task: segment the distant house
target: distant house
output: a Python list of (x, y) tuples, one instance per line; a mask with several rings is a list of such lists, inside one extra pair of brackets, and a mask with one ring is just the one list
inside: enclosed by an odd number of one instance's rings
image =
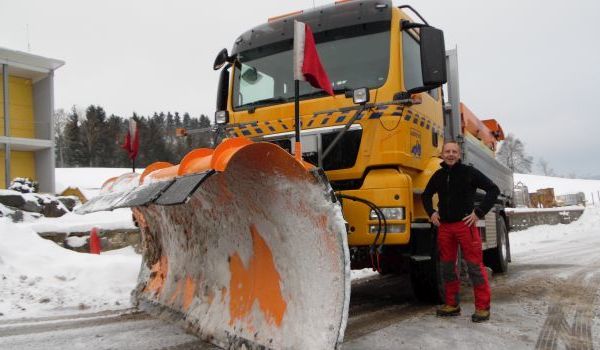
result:
[(11, 179), (18, 177), (27, 177), (39, 182), (39, 192), (54, 192), (55, 186), (55, 178), (54, 143), (53, 136), (54, 84), (53, 79), (54, 71), (64, 65), (63, 61), (43, 57), (0, 47), (0, 188), (8, 188)]

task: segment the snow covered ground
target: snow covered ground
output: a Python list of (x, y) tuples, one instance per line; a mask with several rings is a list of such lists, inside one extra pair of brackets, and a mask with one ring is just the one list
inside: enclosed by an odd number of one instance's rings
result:
[[(485, 324), (473, 324), (470, 320), (470, 315), (474, 310), (470, 287), (464, 285), (461, 293), (463, 316), (451, 318), (435, 318), (435, 307), (419, 307), (414, 310), (402, 310), (404, 316), (391, 325), (355, 339), (348, 339), (343, 349), (435, 349), (440, 348), (465, 349), (558, 349), (567, 348), (587, 349), (600, 348), (600, 302), (598, 293), (600, 289), (600, 207), (588, 208), (579, 220), (568, 225), (539, 226), (510, 234), (513, 261), (509, 266), (509, 274), (494, 276), (492, 280), (492, 319)], [(551, 347), (556, 343), (559, 347)]]
[[(134, 228), (130, 209), (120, 209), (112, 212), (101, 212), (84, 215), (70, 213), (58, 218), (45, 218), (14, 224), (6, 218), (0, 218), (0, 319), (47, 316), (71, 313), (82, 310), (89, 312), (129, 308), (131, 304), (129, 298), (131, 291), (135, 286), (142, 257), (135, 253), (131, 247), (95, 255), (78, 253), (63, 248), (48, 240), (40, 238), (35, 232), (74, 232), (89, 231), (93, 227), (104, 229)], [(87, 195), (91, 196), (97, 194), (103, 182), (109, 178), (130, 171), (130, 169), (86, 168), (74, 168), (72, 169), (57, 169), (56, 178), (56, 190), (62, 190), (68, 186), (80, 188)]]
[(130, 308), (129, 294), (134, 287), (142, 258), (129, 247), (100, 255), (82, 254), (65, 249), (48, 240), (43, 239), (24, 224), (14, 224), (5, 218), (0, 220), (0, 313), (1, 319), (53, 315), (64, 313), (72, 313), (77, 310), (96, 311), (106, 309)]
[[(493, 315), (489, 323), (478, 325), (471, 324), (469, 316), (472, 311), (470, 290), (463, 290), (463, 316), (451, 319), (440, 319), (433, 316), (434, 307), (419, 306), (409, 313), (402, 308), (398, 321), (356, 338), (348, 336), (344, 349), (434, 348), (451, 346), (457, 349), (490, 348), (532, 348), (542, 338), (556, 336), (561, 344), (578, 340), (576, 336), (551, 331), (561, 316), (569, 327), (583, 322), (591, 331), (594, 347), (599, 348), (600, 322), (597, 294), (600, 279), (600, 208), (587, 208), (580, 220), (569, 225), (539, 226), (510, 234), (513, 261), (508, 276), (496, 276), (492, 279), (493, 301)], [(64, 232), (89, 230), (92, 226), (104, 228), (133, 228), (129, 209), (122, 209), (111, 213), (105, 212), (79, 216), (71, 213), (61, 218), (14, 224), (5, 219), (0, 219), (0, 320), (130, 308), (129, 293), (134, 288), (141, 259), (130, 247), (100, 255), (91, 255), (72, 252), (39, 237), (35, 232), (60, 231)], [(128, 171), (130, 169), (57, 169), (57, 186), (77, 186), (89, 194), (97, 193), (104, 180)], [(583, 192), (590, 193), (600, 188), (600, 181), (563, 179), (516, 174), (515, 181), (523, 181), (532, 192), (538, 188), (554, 187), (557, 194)], [(371, 270), (353, 271), (353, 278), (379, 278)]]

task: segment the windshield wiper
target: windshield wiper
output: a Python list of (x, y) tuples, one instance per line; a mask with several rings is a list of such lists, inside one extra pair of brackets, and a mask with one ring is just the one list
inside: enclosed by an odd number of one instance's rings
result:
[(311, 93), (303, 94), (298, 97), (302, 98), (311, 97), (315, 97), (323, 95), (327, 95), (327, 92), (323, 90), (319, 90)]
[(253, 110), (257, 107), (267, 105), (289, 101), (287, 100), (289, 99), (281, 96), (277, 96), (277, 97), (268, 98), (255, 101), (245, 104), (241, 105), (240, 107), (244, 108), (245, 107), (249, 109)]
[(334, 89), (333, 88), (334, 94), (342, 93), (343, 92), (346, 98), (351, 97), (353, 92), (355, 90), (345, 85)]

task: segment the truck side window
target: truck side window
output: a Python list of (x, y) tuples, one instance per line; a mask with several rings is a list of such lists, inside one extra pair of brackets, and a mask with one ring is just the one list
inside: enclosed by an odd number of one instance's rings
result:
[(423, 86), (421, 64), (421, 60), (420, 45), (414, 37), (406, 31), (402, 31), (402, 47), (403, 61), (404, 81), (405, 89), (408, 90)]

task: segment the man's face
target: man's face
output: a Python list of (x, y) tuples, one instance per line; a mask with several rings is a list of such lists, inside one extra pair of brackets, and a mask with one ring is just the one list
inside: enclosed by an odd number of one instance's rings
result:
[(461, 156), (460, 148), (459, 148), (458, 144), (454, 143), (448, 143), (446, 144), (445, 144), (442, 150), (442, 158), (445, 163), (450, 166), (452, 166), (457, 163)]

